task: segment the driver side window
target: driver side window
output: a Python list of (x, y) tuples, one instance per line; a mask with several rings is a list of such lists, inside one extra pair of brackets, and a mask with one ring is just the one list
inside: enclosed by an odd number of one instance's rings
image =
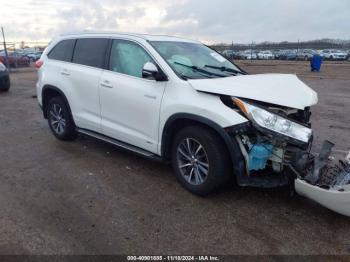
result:
[(135, 43), (130, 41), (122, 40), (113, 40), (110, 58), (110, 62), (109, 69), (112, 71), (136, 77), (142, 78), (142, 70), (144, 65), (148, 62), (154, 63), (152, 58), (150, 56), (142, 47)]

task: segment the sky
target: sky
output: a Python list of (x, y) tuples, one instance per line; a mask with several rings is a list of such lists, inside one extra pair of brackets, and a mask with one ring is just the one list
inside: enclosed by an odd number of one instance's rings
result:
[(98, 30), (143, 33), (174, 35), (194, 39), (209, 44), (226, 42), (245, 43), (268, 41), (301, 41), (325, 38), (350, 39), (350, 0), (207, 0), (56, 0), (0, 0), (0, 26), (4, 27), (8, 41), (24, 41), (47, 42), (58, 34), (88, 30)]

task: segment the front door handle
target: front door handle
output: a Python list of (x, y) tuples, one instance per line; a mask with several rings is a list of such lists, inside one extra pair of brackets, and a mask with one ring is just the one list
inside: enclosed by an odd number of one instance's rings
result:
[(108, 88), (113, 88), (113, 85), (109, 82), (111, 81), (105, 80), (103, 82), (102, 80), (101, 86)]

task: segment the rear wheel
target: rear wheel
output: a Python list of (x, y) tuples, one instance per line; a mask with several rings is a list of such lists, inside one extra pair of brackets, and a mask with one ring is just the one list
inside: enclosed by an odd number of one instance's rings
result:
[(55, 137), (61, 140), (73, 140), (76, 138), (77, 134), (75, 129), (75, 125), (67, 105), (61, 97), (54, 97), (48, 102), (47, 112), (48, 122), (51, 130)]
[(209, 129), (196, 126), (191, 126), (183, 129), (177, 134), (172, 147), (172, 165), (175, 173), (178, 180), (186, 189), (195, 194), (204, 196), (212, 192), (226, 182), (230, 178), (231, 169), (230, 158), (225, 145), (217, 134)]

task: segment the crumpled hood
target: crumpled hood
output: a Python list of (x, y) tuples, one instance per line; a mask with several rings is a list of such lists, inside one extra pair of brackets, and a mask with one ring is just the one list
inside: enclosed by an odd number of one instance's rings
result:
[(235, 76), (223, 78), (188, 80), (191, 86), (198, 91), (224, 95), (227, 95), (255, 100), (298, 109), (303, 109), (308, 106), (315, 105), (318, 101), (317, 93), (301, 81), (296, 75), (286, 74), (258, 74), (256, 75), (249, 75)]

